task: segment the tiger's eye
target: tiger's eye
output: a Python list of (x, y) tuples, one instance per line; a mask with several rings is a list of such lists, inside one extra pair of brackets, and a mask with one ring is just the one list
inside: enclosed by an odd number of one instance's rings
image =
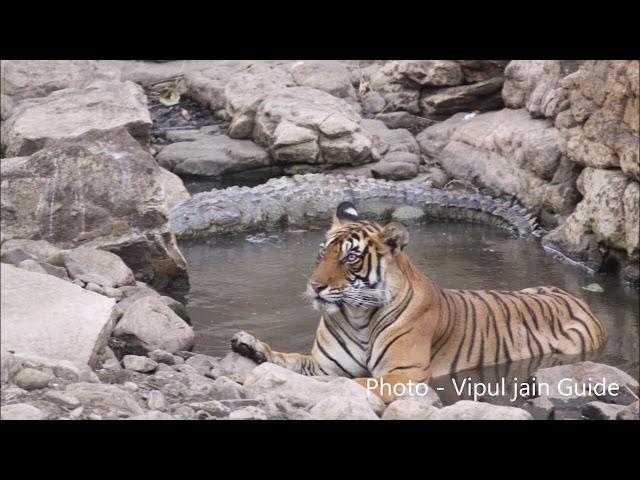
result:
[(358, 259), (358, 255), (354, 253), (350, 253), (346, 258), (347, 261), (352, 262), (356, 261)]

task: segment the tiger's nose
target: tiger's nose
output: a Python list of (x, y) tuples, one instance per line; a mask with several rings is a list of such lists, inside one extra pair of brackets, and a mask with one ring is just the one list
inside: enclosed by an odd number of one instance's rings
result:
[(313, 290), (317, 293), (318, 293), (322, 290), (328, 286), (318, 283), (314, 282), (310, 282), (309, 284)]

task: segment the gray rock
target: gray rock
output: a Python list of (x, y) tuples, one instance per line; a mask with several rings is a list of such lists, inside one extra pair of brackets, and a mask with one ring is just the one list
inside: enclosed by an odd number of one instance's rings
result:
[(410, 163), (416, 165), (421, 165), (421, 160), (420, 156), (413, 153), (408, 152), (404, 151), (393, 151), (386, 154), (383, 159), (384, 162), (393, 163), (397, 162), (404, 163)]
[(202, 411), (206, 413), (210, 416), (220, 418), (227, 416), (231, 410), (227, 406), (216, 400), (211, 400), (204, 402), (198, 402), (190, 403), (189, 406), (197, 412)]
[(135, 301), (126, 311), (114, 330), (115, 338), (123, 341), (135, 349), (141, 349), (145, 352), (160, 349), (172, 352), (180, 350), (188, 350), (194, 346), (194, 334), (192, 328), (188, 325), (158, 298), (150, 296), (146, 296)]
[(323, 399), (336, 396), (349, 398), (359, 401), (367, 402), (376, 414), (381, 414), (384, 409), (384, 404), (377, 396), (369, 395), (366, 389), (350, 379), (344, 378), (322, 377), (310, 377), (301, 375), (271, 363), (265, 362), (254, 369), (246, 378), (244, 384), (245, 391), (249, 397), (261, 394), (284, 396), (304, 404), (314, 405)]
[(111, 287), (107, 286), (101, 287), (102, 290), (104, 295), (110, 298), (112, 298), (116, 300), (116, 302), (120, 301), (123, 297), (124, 296), (122, 292), (116, 288)]
[(234, 411), (229, 414), (227, 418), (230, 420), (267, 420), (268, 418), (265, 412), (261, 409), (254, 406), (248, 406)]
[(238, 383), (244, 384), (247, 377), (254, 369), (257, 365), (255, 362), (234, 352), (231, 352), (218, 362), (209, 374), (215, 378), (222, 376), (225, 376)]
[(75, 397), (84, 405), (90, 405), (96, 407), (100, 407), (110, 410), (116, 410), (136, 415), (144, 412), (131, 394), (121, 389), (114, 385), (100, 384), (82, 382), (68, 385), (64, 392)]
[(9, 96), (2, 93), (0, 96), (0, 120), (4, 121), (10, 117), (13, 112), (14, 104), (13, 100)]
[(154, 410), (164, 411), (168, 408), (166, 400), (164, 396), (161, 391), (157, 390), (153, 390), (148, 393), (147, 401), (147, 405), (149, 409)]
[(72, 279), (79, 279), (86, 283), (93, 283), (99, 286), (105, 286), (114, 288), (126, 285), (135, 285), (135, 278), (133, 273), (129, 267), (123, 262), (121, 258), (114, 254), (106, 251), (86, 248), (77, 248), (72, 250), (62, 252), (49, 258), (49, 262), (58, 266), (64, 266)]
[(142, 282), (137, 282), (135, 286), (124, 286), (117, 289), (123, 294), (123, 298), (117, 303), (124, 312), (137, 300), (143, 297), (148, 296), (160, 298), (160, 294), (151, 288), (146, 284)]
[(429, 188), (442, 188), (449, 182), (449, 177), (444, 170), (436, 166), (422, 166), (418, 168), (421, 173), (411, 181), (420, 183)]
[(215, 398), (220, 400), (241, 399), (245, 397), (246, 395), (242, 386), (238, 383), (225, 376), (220, 376), (214, 380), (214, 394)]
[(105, 347), (114, 325), (114, 319), (112, 315), (114, 300), (86, 291), (75, 285), (52, 276), (38, 274), (19, 269), (7, 264), (1, 264), (2, 286), (2, 348), (22, 354), (30, 353), (44, 357), (71, 361), (79, 366), (84, 365), (97, 366), (99, 351)]
[(532, 415), (535, 420), (553, 420), (554, 418), (555, 408), (553, 403), (546, 397), (536, 397), (536, 398), (528, 400), (522, 408), (527, 411)]
[(80, 402), (76, 397), (67, 394), (61, 391), (53, 390), (49, 390), (43, 395), (43, 399), (50, 401), (56, 404), (66, 408), (70, 408), (74, 409), (79, 406)]
[[(2, 262), (16, 264), (25, 259), (30, 258), (40, 261), (46, 261), (46, 259), (60, 252), (61, 249), (44, 240), (31, 240), (19, 238), (11, 239), (4, 241), (1, 246), (2, 258)], [(13, 249), (18, 249), (28, 255), (18, 261), (16, 256), (14, 261), (5, 261), (5, 255), (9, 255)], [(21, 255), (19, 251), (17, 255)]]
[(640, 420), (639, 413), (639, 408), (640, 404), (637, 400), (635, 403), (626, 407), (616, 415), (616, 420)]
[(424, 210), (422, 209), (406, 205), (394, 210), (392, 214), (392, 220), (400, 222), (405, 222), (416, 221), (424, 218), (425, 214)]
[[(386, 103), (384, 97), (377, 92), (374, 91), (370, 91), (364, 95), (362, 99), (362, 107), (364, 112), (368, 113), (375, 114), (379, 113), (384, 110)], [(389, 128), (395, 128), (394, 126)]]
[(582, 409), (582, 414), (585, 418), (595, 420), (615, 420), (620, 412), (626, 409), (627, 407), (620, 405), (610, 404), (598, 401), (593, 401), (584, 405)]
[(418, 175), (418, 166), (413, 163), (399, 162), (399, 161), (391, 163), (392, 162), (380, 162), (376, 164), (371, 169), (373, 177), (388, 180), (404, 180), (413, 178)]
[(428, 420), (438, 415), (438, 408), (415, 398), (409, 398), (405, 399), (399, 399), (392, 402), (386, 409), (382, 417), (382, 420)]
[(390, 129), (407, 129), (414, 133), (420, 131), (434, 123), (432, 120), (403, 111), (398, 111), (396, 112), (391, 112), (383, 113), (377, 116), (377, 119), (382, 121)]
[(530, 413), (520, 408), (495, 405), (483, 402), (476, 402), (468, 400), (461, 400), (452, 405), (443, 408), (437, 411), (431, 419), (440, 420), (532, 420), (533, 418)]
[(38, 263), (41, 268), (48, 274), (55, 276), (64, 280), (70, 280), (68, 274), (67, 270), (63, 267), (55, 266), (49, 263), (40, 261)]
[(45, 414), (39, 409), (31, 405), (24, 403), (19, 403), (17, 404), (5, 405), (0, 408), (0, 420), (41, 420), (45, 419)]
[(158, 363), (169, 365), (172, 365), (176, 364), (174, 355), (164, 350), (157, 349), (149, 352), (148, 357), (154, 361)]
[(173, 412), (174, 416), (184, 420), (193, 419), (196, 417), (196, 411), (190, 407), (186, 406), (178, 406)]
[(153, 372), (157, 368), (158, 364), (153, 360), (149, 358), (141, 356), (131, 355), (125, 355), (122, 360), (124, 368), (142, 373), (149, 373)]
[(118, 72), (107, 68), (92, 60), (4, 60), (1, 66), (3, 103), (5, 95), (16, 100), (37, 97), (44, 97), (55, 91), (68, 88), (82, 88), (97, 80), (119, 80)]
[(377, 420), (379, 419), (367, 401), (362, 398), (354, 398), (339, 396), (329, 396), (321, 400), (308, 411), (313, 419), (322, 420)]
[(70, 88), (57, 91), (45, 97), (21, 102), (15, 109), (11, 117), (4, 124), (2, 130), (2, 144), (8, 157), (30, 155), (42, 148), (47, 141), (72, 138), (93, 130), (109, 130), (120, 127), (126, 128), (133, 137), (143, 141), (147, 141), (151, 122), (144, 93), (141, 87), (131, 82), (111, 82), (99, 81), (83, 89)]
[(473, 84), (425, 91), (421, 94), (420, 103), (422, 112), (425, 117), (436, 119), (443, 119), (459, 112), (467, 112), (497, 110), (503, 106), (501, 91), (504, 80), (502, 77), (495, 77)]
[(19, 387), (28, 391), (45, 388), (54, 377), (48, 374), (32, 368), (26, 368), (17, 373), (15, 378), (15, 382)]
[(197, 354), (187, 359), (185, 363), (191, 366), (197, 370), (200, 374), (204, 375), (210, 371), (214, 367), (219, 363), (217, 358), (201, 354)]
[(309, 60), (297, 62), (291, 67), (291, 74), (293, 79), (298, 86), (308, 87), (324, 91), (338, 97), (344, 98), (354, 96), (355, 92), (349, 78), (349, 72), (347, 68), (339, 62), (331, 60)]
[(20, 262), (17, 266), (22, 269), (32, 272), (42, 274), (47, 274), (46, 270), (39, 265), (35, 260), (28, 259)]
[(212, 177), (216, 177), (269, 166), (273, 163), (270, 156), (265, 149), (249, 140), (237, 140), (224, 135), (214, 135), (203, 133), (191, 141), (173, 143), (164, 147), (157, 157), (158, 162), (164, 167), (176, 173)]
[(170, 297), (166, 296), (161, 296), (160, 298), (165, 305), (166, 305), (189, 325), (191, 325), (191, 319), (185, 306), (185, 305), (174, 299)]
[(128, 418), (127, 420), (175, 420), (172, 416), (166, 413), (155, 410), (151, 410), (153, 411), (146, 412), (142, 414), (133, 416)]
[(362, 128), (368, 132), (372, 136), (374, 148), (382, 155), (388, 152), (403, 151), (418, 154), (420, 153), (420, 147), (411, 132), (405, 129), (390, 129), (380, 120), (363, 119), (360, 124)]
[(2, 251), (1, 262), (10, 264), (18, 266), (24, 261), (30, 260), (34, 261), (36, 258), (26, 252), (21, 248), (5, 248), (3, 244)]
[(190, 199), (191, 195), (187, 190), (182, 180), (175, 174), (164, 168), (160, 168), (160, 181), (165, 192), (167, 209), (170, 210), (177, 205)]
[(186, 286), (186, 264), (168, 227), (168, 214), (165, 196), (160, 184), (158, 163), (123, 128), (107, 132), (91, 131), (77, 138), (54, 142), (29, 157), (3, 158), (0, 166), (3, 183), (1, 194), (1, 207), (3, 211), (12, 211), (12, 215), (2, 217), (1, 226), (6, 240), (42, 238), (67, 248), (81, 246), (91, 249), (99, 248), (116, 254), (143, 280), (152, 282), (158, 288)]
[(87, 282), (85, 286), (85, 290), (91, 291), (98, 294), (106, 296), (103, 289), (98, 285), (92, 282)]

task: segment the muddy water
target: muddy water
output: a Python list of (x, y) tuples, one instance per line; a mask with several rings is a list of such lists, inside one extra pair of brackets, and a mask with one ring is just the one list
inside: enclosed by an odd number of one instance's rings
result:
[[(189, 264), (191, 290), (188, 296), (188, 308), (196, 333), (196, 351), (212, 355), (222, 356), (229, 352), (229, 339), (237, 330), (247, 330), (281, 351), (309, 352), (319, 316), (302, 296), (307, 276), (312, 271), (318, 247), (324, 235), (323, 231), (306, 231), (216, 238), (196, 243), (182, 243), (181, 248)], [(582, 268), (562, 261), (544, 250), (537, 239), (516, 239), (497, 229), (480, 225), (448, 223), (410, 227), (411, 240), (406, 252), (420, 270), (444, 288), (479, 289), (518, 289), (541, 285), (554, 285), (584, 299), (606, 326), (609, 336), (605, 349), (588, 358), (622, 368), (637, 379), (639, 374), (639, 295), (636, 289), (622, 285), (614, 278), (590, 273)], [(576, 360), (554, 356), (500, 367), (459, 373), (457, 381), (470, 376), (473, 380), (495, 381), (505, 376), (509, 383), (515, 377), (522, 380), (538, 367)], [(451, 378), (433, 379), (432, 385), (446, 389), (439, 392), (446, 404), (459, 398), (453, 393)], [(604, 293), (592, 293), (581, 288), (596, 281), (604, 288)], [(490, 398), (486, 401), (509, 403), (504, 399)]]

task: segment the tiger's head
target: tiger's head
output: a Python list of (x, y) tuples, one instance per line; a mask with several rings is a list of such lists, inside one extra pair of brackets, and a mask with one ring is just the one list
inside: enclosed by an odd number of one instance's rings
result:
[(373, 222), (360, 219), (354, 205), (349, 202), (342, 202), (334, 213), (333, 224), (327, 234), (326, 240), (320, 246), (316, 267), (307, 284), (307, 295), (313, 299), (314, 307), (330, 311), (334, 311), (343, 305), (359, 308), (380, 307), (389, 302), (396, 284), (402, 276), (397, 264), (398, 259), (409, 240), (409, 233), (404, 226), (396, 222), (383, 226)]

